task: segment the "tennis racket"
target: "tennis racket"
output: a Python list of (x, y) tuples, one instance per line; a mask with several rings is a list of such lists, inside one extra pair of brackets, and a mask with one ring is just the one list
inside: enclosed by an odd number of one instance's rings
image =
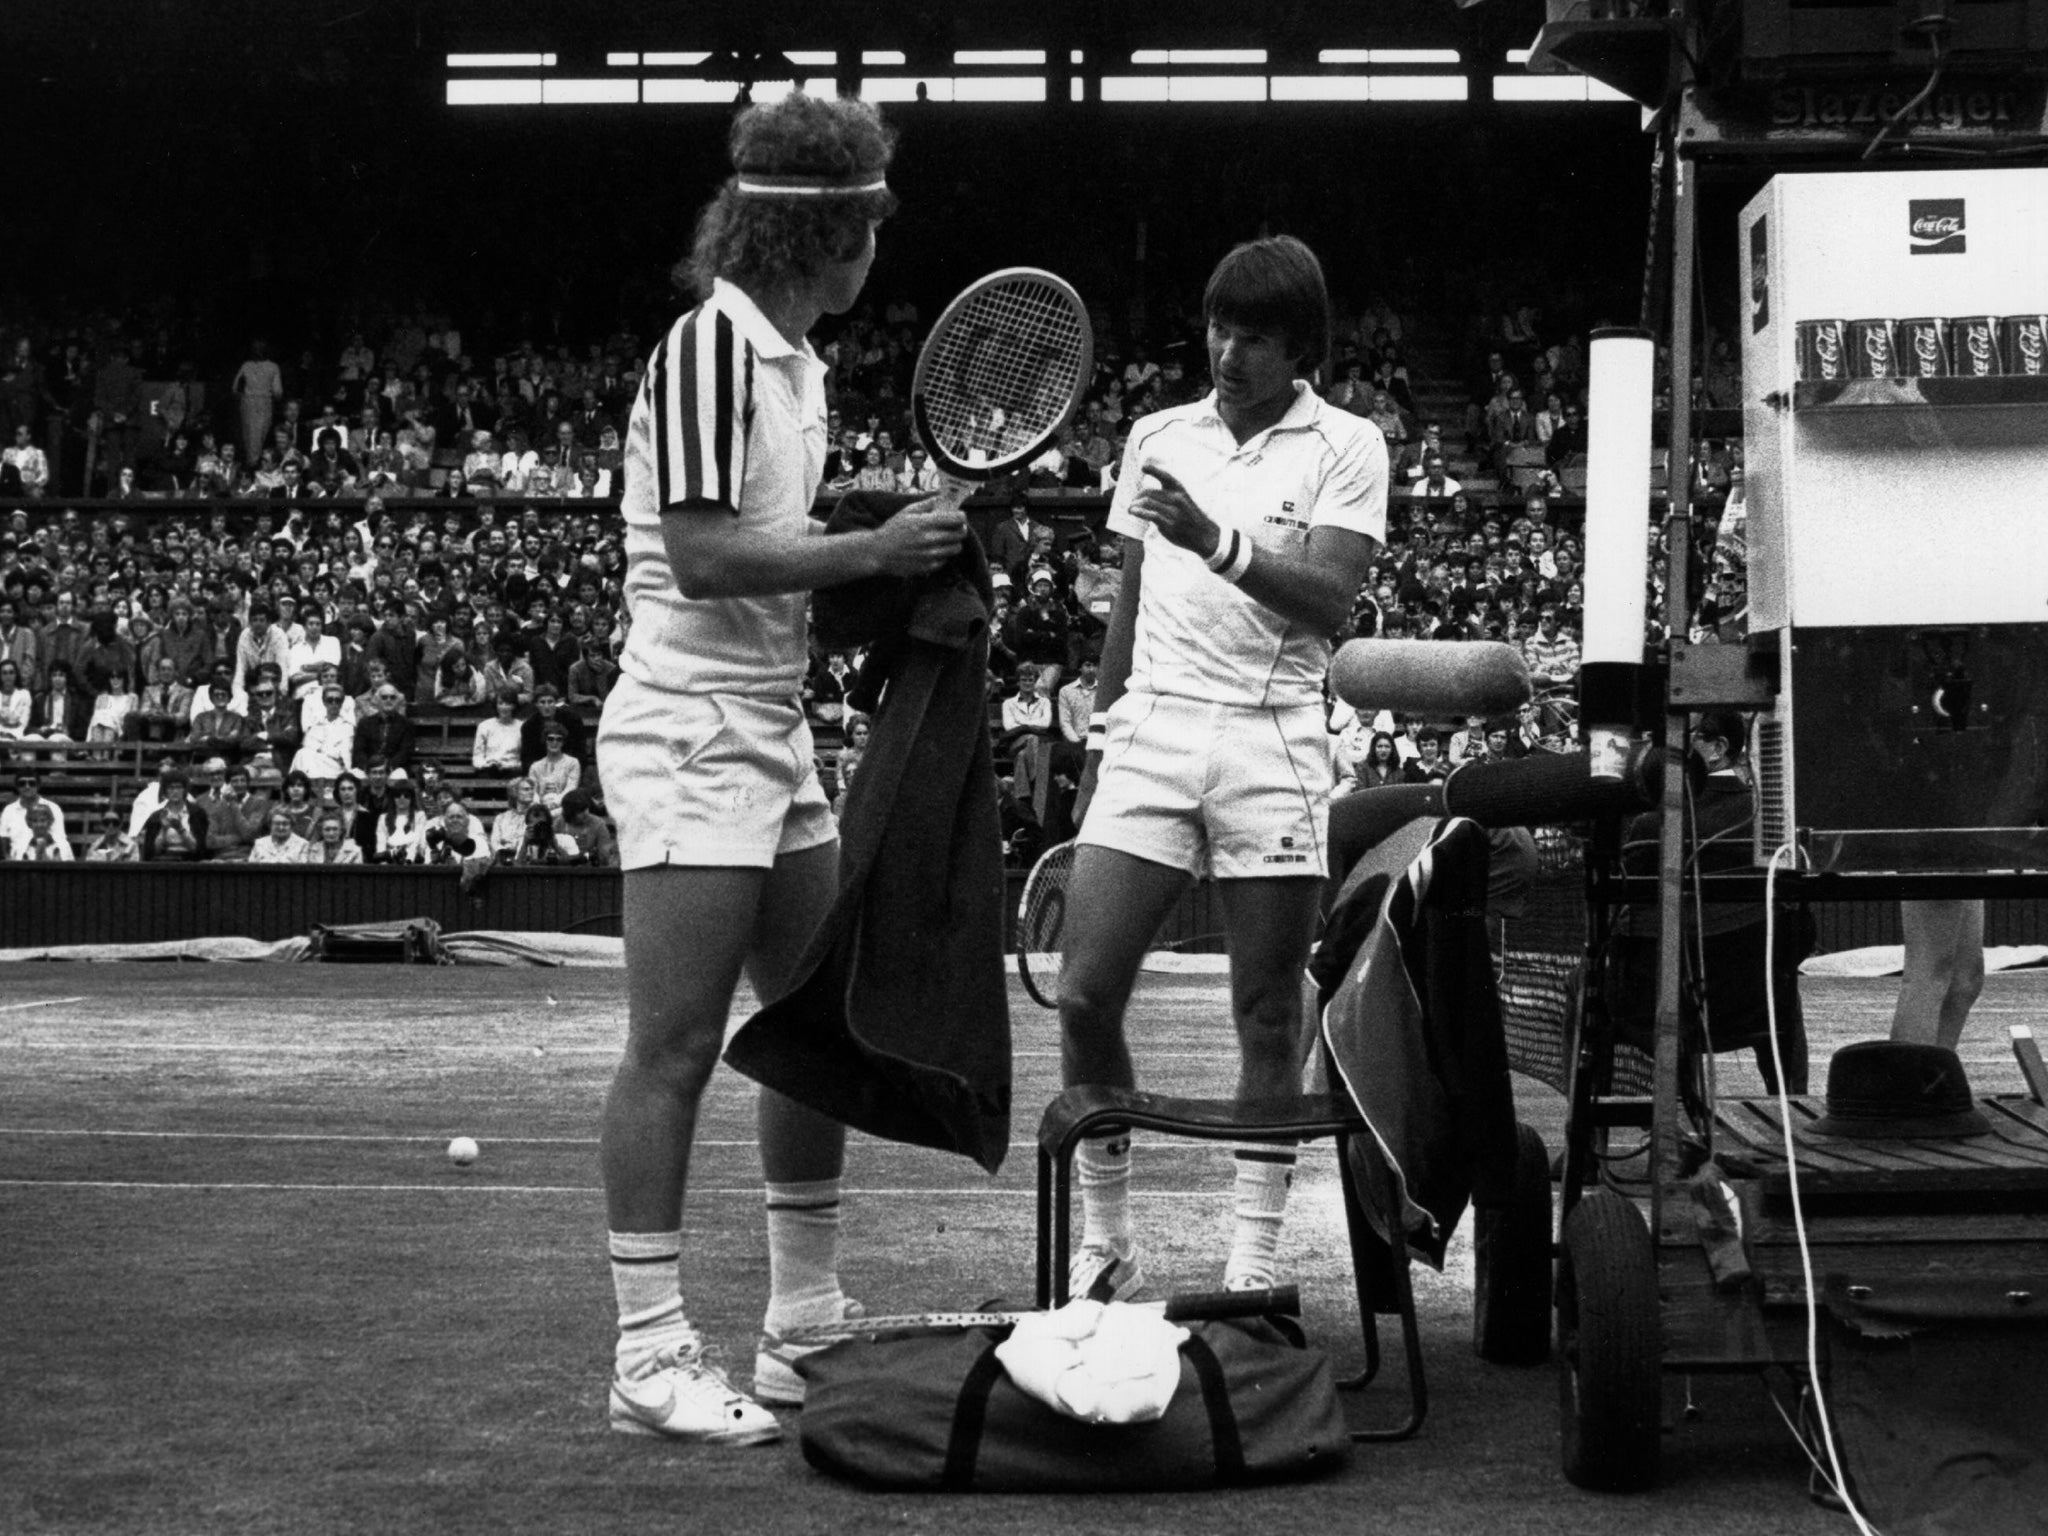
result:
[[(1033, 1311), (987, 1310), (956, 1312), (935, 1312), (853, 1317), (825, 1324), (788, 1330), (781, 1335), (784, 1342), (807, 1347), (817, 1347), (850, 1339), (891, 1334), (948, 1332), (982, 1328), (1005, 1329), (1037, 1313)], [(1163, 1315), (1169, 1322), (1251, 1316), (1300, 1316), (1299, 1288), (1291, 1284), (1265, 1289), (1176, 1293), (1161, 1301), (1133, 1304)]]
[(1058, 1009), (1061, 966), (1061, 945), (1068, 889), (1078, 845), (1071, 839), (1047, 849), (1035, 863), (1026, 880), (1019, 904), (1017, 931), (1017, 964), (1020, 977), (1032, 1000), (1045, 1008)]
[(934, 325), (921, 350), (913, 375), (910, 406), (913, 425), (940, 475), (940, 506), (955, 511), (978, 484), (1023, 465), (1044, 451), (1078, 404), (1093, 364), (1092, 326), (1077, 291), (1059, 277), (1039, 269), (1010, 267), (979, 279), (953, 300)]

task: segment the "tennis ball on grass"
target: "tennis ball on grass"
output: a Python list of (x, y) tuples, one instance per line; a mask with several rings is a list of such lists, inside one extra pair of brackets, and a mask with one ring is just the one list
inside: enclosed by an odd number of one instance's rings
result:
[(473, 1138), (458, 1135), (449, 1142), (446, 1153), (448, 1160), (455, 1166), (465, 1168), (473, 1164), (479, 1156), (479, 1145)]

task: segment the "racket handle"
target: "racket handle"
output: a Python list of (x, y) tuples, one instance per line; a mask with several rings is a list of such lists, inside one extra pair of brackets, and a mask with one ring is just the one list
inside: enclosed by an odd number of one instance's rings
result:
[(1300, 1289), (1293, 1283), (1269, 1288), (1178, 1293), (1166, 1298), (1164, 1314), (1167, 1320), (1174, 1321), (1274, 1315), (1300, 1316)]
[(976, 482), (941, 474), (936, 495), (935, 511), (948, 513), (958, 511), (977, 488)]

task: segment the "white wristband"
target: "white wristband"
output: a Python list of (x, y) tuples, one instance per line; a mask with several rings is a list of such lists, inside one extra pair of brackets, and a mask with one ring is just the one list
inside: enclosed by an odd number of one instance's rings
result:
[(1107, 721), (1107, 711), (1097, 710), (1091, 713), (1088, 719), (1088, 727), (1090, 731), (1098, 731), (1106, 729)]
[(1226, 535), (1220, 539), (1216, 551), (1205, 562), (1211, 570), (1233, 585), (1239, 584), (1252, 563), (1254, 545), (1251, 540), (1235, 530), (1226, 530)]

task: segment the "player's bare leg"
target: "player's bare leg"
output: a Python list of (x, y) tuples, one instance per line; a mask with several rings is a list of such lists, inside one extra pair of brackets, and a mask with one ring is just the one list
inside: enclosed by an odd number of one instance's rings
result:
[(733, 1443), (759, 1443), (780, 1437), (773, 1415), (737, 1392), (706, 1358), (684, 1311), (680, 1289), (681, 1215), (699, 1103), (723, 1045), (726, 1018), (749, 945), (768, 872), (759, 869), (662, 867), (629, 871), (624, 878), (624, 919), (628, 985), (628, 1039), (605, 1105), (600, 1146), (620, 1323), (609, 1418), (616, 1431)]
[[(1098, 846), (1079, 847), (1068, 897), (1060, 980), (1063, 1080), (1067, 1086), (1086, 1083), (1128, 1088), (1136, 1084), (1125, 1028), (1125, 1013), (1147, 948), (1190, 881), (1183, 871)], [(1128, 1207), (1130, 1144), (1128, 1132), (1083, 1140), (1076, 1159), (1083, 1211), (1083, 1237), (1069, 1277), (1074, 1290), (1130, 1299), (1142, 1290), (1145, 1276), (1135, 1259)]]
[[(842, 1124), (775, 1091), (762, 1089), (756, 1110), (764, 1182), (771, 1286), (755, 1360), (755, 1394), (761, 1401), (789, 1405), (801, 1403), (804, 1385), (793, 1364), (803, 1351), (785, 1345), (780, 1335), (788, 1329), (840, 1320), (852, 1305), (844, 1296), (837, 1269), (846, 1132)], [(837, 843), (787, 855), (777, 861), (757, 917), (747, 974), (763, 1004), (780, 996), (794, 983), (796, 968), (837, 894)]]
[[(1313, 877), (1219, 881), (1229, 941), (1233, 1016), (1240, 1044), (1239, 1100), (1291, 1097), (1301, 1091), (1303, 1060), (1310, 1041), (1302, 1006), (1302, 978), (1324, 884)], [(1234, 1221), (1231, 1249), (1225, 1272), (1225, 1288), (1270, 1286), (1276, 1282), (1277, 1251), (1296, 1162), (1294, 1147), (1247, 1143), (1235, 1149)]]

